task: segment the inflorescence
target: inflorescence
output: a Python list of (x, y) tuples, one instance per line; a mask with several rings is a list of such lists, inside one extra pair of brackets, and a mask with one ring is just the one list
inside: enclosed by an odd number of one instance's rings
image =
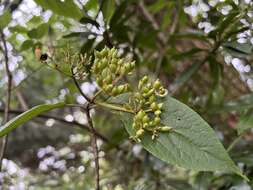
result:
[(138, 87), (136, 91), (132, 90), (132, 89), (128, 83), (122, 84), (118, 84), (123, 77), (131, 73), (135, 67), (135, 62), (124, 58), (120, 58), (116, 49), (114, 48), (110, 49), (106, 48), (99, 52), (95, 52), (95, 60), (91, 70), (96, 77), (96, 81), (100, 88), (107, 94), (114, 97), (125, 93), (129, 92), (129, 99), (128, 103), (124, 104), (124, 107), (133, 111), (134, 115), (133, 123), (132, 127), (136, 130), (136, 134), (131, 138), (139, 142), (140, 142), (142, 137), (145, 133), (145, 131), (149, 131), (152, 135), (152, 139), (155, 139), (158, 135), (158, 131), (170, 131), (172, 127), (164, 126), (161, 121), (161, 116), (163, 104), (158, 102), (158, 97), (163, 97), (167, 95), (167, 90), (163, 87), (158, 79), (153, 82), (152, 83), (148, 76), (144, 76), (139, 82)]

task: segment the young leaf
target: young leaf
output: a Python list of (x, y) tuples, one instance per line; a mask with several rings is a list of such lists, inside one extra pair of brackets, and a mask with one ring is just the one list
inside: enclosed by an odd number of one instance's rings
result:
[[(173, 128), (172, 132), (160, 132), (158, 137), (154, 140), (151, 139), (151, 135), (146, 133), (141, 140), (141, 143), (145, 149), (155, 156), (162, 160), (171, 164), (174, 164), (187, 169), (192, 169), (198, 171), (217, 171), (217, 170), (229, 172), (234, 172), (246, 179), (248, 177), (243, 176), (238, 168), (231, 159), (223, 146), (218, 139), (215, 133), (209, 125), (195, 112), (187, 106), (171, 97), (167, 97), (164, 103), (164, 112), (162, 116), (162, 123)], [(132, 127), (132, 115), (121, 113), (121, 117), (126, 129), (130, 135), (134, 135), (135, 133)]]
[(0, 127), (0, 137), (1, 137), (7, 134), (16, 128), (22, 125), (28, 121), (32, 119), (40, 114), (44, 112), (46, 112), (50, 110), (62, 107), (66, 104), (62, 102), (61, 103), (51, 104), (44, 104), (36, 106), (27, 111), (12, 119), (4, 125)]

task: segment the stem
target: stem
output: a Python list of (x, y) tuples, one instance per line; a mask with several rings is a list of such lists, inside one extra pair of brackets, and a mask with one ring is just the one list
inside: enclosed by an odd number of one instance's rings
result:
[(242, 138), (244, 134), (243, 132), (242, 134), (241, 134), (233, 141), (232, 142), (227, 149), (227, 152), (230, 152), (234, 147)]
[[(4, 117), (3, 122), (4, 123), (8, 122), (9, 118), (10, 103), (11, 97), (12, 78), (12, 75), (9, 69), (8, 61), (9, 62), (8, 56), (8, 52), (7, 45), (5, 39), (5, 37), (3, 31), (1, 31), (1, 38), (4, 48), (3, 46), (3, 50), (5, 61), (5, 68), (7, 76), (7, 97), (5, 105), (4, 113)], [(2, 163), (3, 157), (5, 153), (8, 139), (8, 137), (6, 134), (1, 140), (0, 157), (0, 172), (2, 169)]]
[(92, 136), (91, 143), (93, 150), (95, 165), (96, 181), (96, 188), (94, 189), (99, 190), (100, 190), (99, 181), (100, 183), (99, 167), (99, 157), (98, 153), (99, 153), (97, 145), (97, 136), (95, 134), (95, 130), (93, 126), (93, 122), (91, 118), (90, 111), (90, 104), (88, 104), (86, 111), (86, 113), (88, 121), (89, 126), (93, 135)]
[(101, 88), (94, 96), (91, 100), (92, 104), (95, 100), (103, 91)]
[(107, 108), (118, 111), (120, 111), (134, 114), (134, 111), (130, 110), (118, 105), (105, 103), (106, 102), (95, 102), (96, 105)]
[(71, 68), (72, 77), (71, 77), (73, 80), (77, 88), (81, 94), (87, 101), (87, 102), (91, 102), (91, 99), (85, 94), (84, 93), (82, 90), (75, 77), (74, 74), (73, 68)]

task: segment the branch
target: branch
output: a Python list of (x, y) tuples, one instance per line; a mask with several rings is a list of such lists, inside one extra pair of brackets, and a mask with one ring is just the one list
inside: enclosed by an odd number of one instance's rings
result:
[(91, 99), (85, 94), (84, 93), (81, 88), (78, 82), (75, 77), (75, 75), (73, 69), (74, 68), (71, 68), (72, 78), (75, 84), (75, 85), (80, 93), (86, 100), (87, 102), (91, 102)]
[[(7, 78), (7, 95), (4, 112), (4, 116), (3, 123), (4, 123), (8, 122), (9, 118), (10, 103), (11, 97), (11, 93), (12, 79), (12, 75), (9, 69), (9, 64), (8, 66), (9, 61), (8, 56), (8, 51), (6, 42), (5, 37), (3, 31), (1, 31), (1, 40), (3, 44), (3, 50), (2, 50), (4, 55), (5, 63), (5, 67)], [(0, 156), (0, 172), (2, 169), (2, 163), (3, 157), (6, 149), (8, 137), (7, 135), (1, 139)]]
[(90, 128), (93, 134), (91, 141), (92, 149), (93, 147), (94, 159), (95, 165), (96, 181), (96, 188), (94, 189), (99, 190), (100, 188), (99, 183), (100, 179), (99, 170), (99, 155), (98, 155), (99, 153), (97, 143), (97, 139), (95, 134), (95, 130), (93, 126), (93, 124), (90, 113), (90, 104), (88, 104), (86, 111), (87, 118), (89, 125)]

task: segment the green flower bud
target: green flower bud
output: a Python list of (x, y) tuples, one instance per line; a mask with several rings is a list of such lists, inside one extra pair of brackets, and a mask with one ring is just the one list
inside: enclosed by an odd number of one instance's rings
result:
[(100, 65), (99, 64), (99, 69), (103, 70), (108, 64), (108, 60), (105, 58), (103, 58)]
[(155, 100), (155, 96), (153, 95), (149, 97), (149, 103), (152, 104)]
[(115, 86), (112, 90), (112, 96), (116, 96), (120, 93), (118, 93), (118, 88), (116, 87)]
[(158, 106), (154, 101), (150, 106), (153, 111), (157, 110)]
[(158, 105), (158, 109), (161, 110), (163, 105), (163, 103), (159, 103)]
[(114, 58), (112, 58), (111, 64), (117, 66), (118, 63), (118, 59)]
[(123, 66), (122, 68), (121, 66), (120, 73), (122, 75), (126, 74), (127, 70), (126, 66)]
[(106, 57), (108, 54), (108, 50), (109, 49), (105, 48), (100, 52), (101, 56), (102, 57)]
[(152, 89), (148, 91), (148, 92), (144, 94), (142, 95), (146, 98), (148, 98), (154, 93), (154, 89)]
[(102, 77), (105, 78), (108, 76), (108, 69), (104, 69), (101, 74)]
[(142, 122), (145, 123), (149, 122), (149, 117), (146, 115), (142, 118)]
[(158, 110), (153, 113), (157, 116), (160, 116), (161, 112), (162, 111)]
[(160, 117), (155, 117), (154, 122), (155, 126), (156, 125), (160, 124), (161, 120)]
[(148, 127), (148, 123), (147, 122), (143, 124), (143, 128), (147, 128)]
[(106, 85), (104, 89), (106, 92), (110, 93), (112, 91), (113, 87), (113, 85), (111, 84), (107, 85)]
[(118, 67), (119, 66), (122, 66), (124, 61), (122, 60), (124, 59), (119, 59), (117, 62)]
[(117, 65), (115, 64), (111, 64), (110, 67), (112, 73), (115, 73), (117, 69)]
[(147, 83), (146, 87), (150, 89), (152, 89), (152, 84), (151, 83)]
[(148, 93), (149, 91), (150, 90), (146, 87), (144, 87), (142, 91), (144, 93)]
[(164, 127), (159, 127), (159, 131), (164, 132), (168, 132), (172, 130), (174, 128), (167, 126), (162, 126)]
[(136, 118), (138, 120), (142, 120), (145, 115), (145, 112), (142, 110), (141, 110), (137, 113)]
[(139, 129), (136, 133), (136, 136), (137, 138), (143, 135), (145, 131), (143, 129)]
[(145, 75), (141, 80), (144, 85), (148, 80), (148, 76)]
[(105, 78), (107, 79), (105, 79), (107, 84), (113, 83), (112, 82), (112, 76), (110, 74)]
[(161, 84), (158, 78), (154, 83), (154, 87), (157, 91), (161, 86)]
[(95, 58), (102, 58), (102, 56), (100, 52), (98, 51), (96, 51), (94, 52)]
[(122, 94), (124, 92), (125, 86), (126, 85), (119, 85), (117, 88), (118, 94)]

